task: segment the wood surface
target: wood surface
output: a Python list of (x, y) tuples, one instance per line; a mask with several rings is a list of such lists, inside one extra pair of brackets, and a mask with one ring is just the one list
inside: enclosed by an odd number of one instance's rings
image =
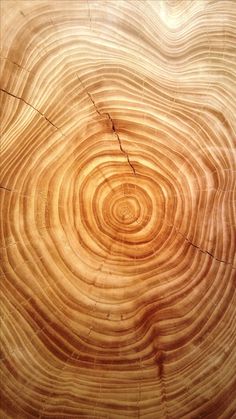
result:
[(76, 0), (2, 0), (1, 5), (1, 172), (0, 179), (1, 295), (1, 419), (135, 418), (154, 419), (236, 418), (236, 181), (236, 1), (220, 0)]

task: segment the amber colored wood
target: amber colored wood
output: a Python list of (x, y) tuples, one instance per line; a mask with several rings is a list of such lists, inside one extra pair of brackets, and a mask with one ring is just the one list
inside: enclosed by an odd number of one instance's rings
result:
[(112, 419), (134, 418), (157, 419), (236, 418), (236, 209), (236, 2), (225, 0), (76, 0), (1, 0), (1, 173), (0, 177), (1, 291), (1, 418)]

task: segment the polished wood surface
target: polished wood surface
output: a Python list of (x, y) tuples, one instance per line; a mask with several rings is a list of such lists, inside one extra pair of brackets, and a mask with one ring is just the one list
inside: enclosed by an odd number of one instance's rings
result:
[(1, 170), (0, 182), (1, 272), (1, 418), (113, 418), (177, 419), (212, 418), (236, 418), (236, 223), (235, 216), (236, 188), (236, 1), (197, 0), (77, 0), (6, 0), (1, 2)]

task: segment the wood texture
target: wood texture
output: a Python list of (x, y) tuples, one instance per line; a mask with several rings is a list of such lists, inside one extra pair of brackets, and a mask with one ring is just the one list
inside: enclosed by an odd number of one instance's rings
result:
[(143, 418), (147, 419), (206, 418), (236, 418), (236, 261), (235, 250), (236, 98), (236, 1), (107, 0), (69, 1), (45, 0), (1, 1), (1, 176), (0, 180), (1, 226), (1, 418)]

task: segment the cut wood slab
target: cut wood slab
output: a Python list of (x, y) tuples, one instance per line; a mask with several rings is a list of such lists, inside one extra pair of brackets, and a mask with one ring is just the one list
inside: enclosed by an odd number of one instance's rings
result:
[(236, 2), (225, 0), (76, 0), (1, 0), (1, 151), (0, 198), (1, 212), (1, 418), (112, 419), (134, 418), (157, 419), (232, 418), (236, 415), (236, 165)]

